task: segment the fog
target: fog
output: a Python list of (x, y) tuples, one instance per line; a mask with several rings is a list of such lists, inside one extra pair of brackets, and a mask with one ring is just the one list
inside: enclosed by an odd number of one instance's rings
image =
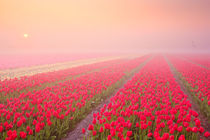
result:
[[(35, 54), (90, 53), (138, 53), (161, 52), (202, 53), (210, 53), (210, 2), (207, 0), (133, 0), (65, 0), (60, 1), (56, 0), (29, 0), (20, 0), (16, 1), (12, 0), (0, 0), (0, 55), (17, 54)], [(28, 34), (27, 38), (24, 34)]]

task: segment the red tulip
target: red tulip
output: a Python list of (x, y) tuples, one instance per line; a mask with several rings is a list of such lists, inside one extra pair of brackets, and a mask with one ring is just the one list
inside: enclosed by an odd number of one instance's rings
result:
[(148, 137), (152, 137), (152, 133), (151, 132), (147, 134)]
[(103, 131), (103, 127), (101, 125), (99, 132), (102, 133)]
[(27, 131), (30, 131), (30, 127), (28, 125), (26, 128)]
[(110, 124), (106, 123), (104, 125), (105, 129), (110, 129)]
[(82, 132), (84, 135), (85, 131), (85, 128), (82, 128)]
[(7, 120), (9, 120), (11, 116), (8, 114), (6, 117)]
[(33, 135), (33, 130), (30, 129), (28, 134), (31, 135)]
[(22, 120), (20, 120), (17, 122), (17, 126), (20, 127), (22, 124), (23, 123)]
[(96, 124), (96, 119), (94, 118), (92, 122), (92, 124)]
[(169, 133), (164, 133), (163, 136), (164, 139), (168, 139), (169, 137)]
[(22, 131), (20, 133), (20, 137), (23, 139), (25, 139), (27, 135), (28, 134)]
[(192, 131), (192, 128), (191, 127), (187, 127), (186, 130), (188, 132)]
[(38, 123), (35, 127), (35, 132), (37, 132), (38, 133), (41, 129)]
[(138, 122), (136, 123), (136, 127), (139, 127), (140, 126)]
[(128, 137), (132, 136), (132, 131), (127, 131), (127, 135)]
[(16, 130), (13, 130), (11, 137), (12, 139), (16, 139), (17, 138), (17, 134)]
[(209, 133), (208, 131), (204, 133), (204, 135), (206, 138), (210, 137), (210, 131)]
[(169, 138), (169, 140), (174, 140), (174, 135), (171, 135)]
[(199, 130), (200, 133), (203, 133), (204, 132), (204, 128), (202, 127), (200, 127)]
[(94, 136), (98, 133), (94, 130), (92, 132), (93, 137)]
[(92, 124), (90, 124), (88, 128), (88, 130), (93, 130), (93, 128), (94, 128)]
[(199, 127), (200, 127), (201, 123), (200, 124), (200, 120), (197, 119), (195, 122), (196, 126)]
[(190, 126), (189, 125), (189, 123), (185, 122), (183, 122), (183, 126), (186, 127)]
[(193, 127), (192, 130), (192, 132), (196, 133), (198, 131), (197, 127)]
[(116, 133), (116, 131), (115, 130), (111, 130), (111, 132), (110, 133), (112, 137), (114, 137)]
[(111, 135), (108, 135), (107, 140), (112, 140), (112, 139)]
[(185, 136), (184, 135), (180, 135), (182, 136), (179, 136), (178, 140), (185, 140)]
[(2, 127), (4, 126), (0, 126), (0, 134), (2, 132), (4, 128)]
[(180, 125), (177, 129), (177, 131), (181, 132), (183, 129), (182, 125), (181, 127)]

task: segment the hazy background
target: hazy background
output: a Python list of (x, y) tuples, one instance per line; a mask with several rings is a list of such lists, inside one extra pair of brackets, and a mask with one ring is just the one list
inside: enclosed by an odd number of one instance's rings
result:
[[(103, 52), (104, 53), (133, 53), (153, 51), (167, 51), (174, 52), (178, 51), (187, 52), (209, 52), (210, 48), (210, 0), (0, 0), (0, 55), (10, 54), (35, 53), (83, 53)], [(24, 38), (24, 34), (28, 34), (28, 38)]]

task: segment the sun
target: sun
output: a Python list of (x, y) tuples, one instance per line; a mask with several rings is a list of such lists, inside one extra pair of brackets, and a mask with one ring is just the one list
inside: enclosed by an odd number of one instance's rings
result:
[(23, 34), (24, 38), (28, 38), (28, 34), (24, 34), (24, 36)]

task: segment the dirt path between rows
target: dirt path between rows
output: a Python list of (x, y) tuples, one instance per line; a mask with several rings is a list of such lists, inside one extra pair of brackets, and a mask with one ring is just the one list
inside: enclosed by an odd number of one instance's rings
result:
[(99, 62), (103, 62), (105, 61), (123, 58), (130, 58), (127, 56), (120, 56), (116, 57), (108, 57), (94, 58), (81, 60), (77, 60), (69, 62), (58, 63), (45, 65), (34, 66), (21, 68), (12, 69), (0, 70), (0, 80), (8, 79), (17, 78), (24, 76), (29, 76), (34, 75), (40, 73), (56, 71), (69, 68), (75, 67), (87, 64), (91, 64)]
[(207, 131), (210, 131), (210, 124), (207, 117), (202, 114), (198, 105), (199, 104), (196, 104), (193, 100), (193, 98), (184, 85), (184, 84), (181, 80), (176, 73), (176, 70), (170, 61), (165, 57), (165, 59), (169, 66), (173, 75), (176, 80), (176, 81), (179, 85), (180, 86), (182, 91), (183, 91), (185, 95), (187, 95), (190, 102), (192, 106), (190, 107), (194, 110), (199, 114), (198, 118), (199, 118), (201, 122), (201, 126)]
[(182, 60), (183, 58), (183, 60), (196, 65), (205, 69), (210, 70), (208, 67), (202, 65), (187, 59), (188, 58), (181, 57)]
[[(111, 96), (109, 97), (103, 102), (94, 109), (93, 108), (92, 112), (87, 115), (85, 119), (84, 119), (77, 125), (75, 129), (68, 134), (67, 137), (62, 139), (63, 140), (81, 140), (85, 138), (83, 137), (87, 137), (90, 131), (87, 131), (88, 126), (92, 123), (93, 118), (93, 114), (99, 112), (100, 112), (100, 110), (105, 104), (109, 104), (110, 103), (110, 99), (116, 94), (119, 89), (123, 87), (124, 87), (124, 86), (128, 81), (132, 79), (135, 74), (136, 73), (145, 65), (154, 57), (150, 57), (141, 64), (140, 65), (138, 69), (127, 79), (123, 82), (122, 86), (119, 87), (119, 88), (115, 89), (115, 90)], [(85, 134), (82, 134), (82, 128), (85, 128), (86, 131)]]

